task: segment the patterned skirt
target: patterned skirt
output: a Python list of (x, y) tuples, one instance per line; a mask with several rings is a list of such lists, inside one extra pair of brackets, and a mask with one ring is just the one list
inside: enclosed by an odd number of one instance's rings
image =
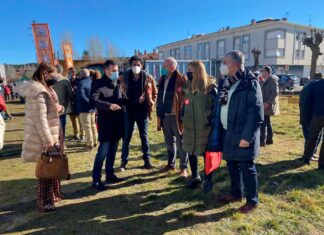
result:
[(45, 209), (52, 208), (54, 207), (54, 202), (60, 201), (62, 198), (61, 187), (60, 180), (42, 179), (38, 179), (37, 192), (37, 207), (39, 212), (44, 212)]

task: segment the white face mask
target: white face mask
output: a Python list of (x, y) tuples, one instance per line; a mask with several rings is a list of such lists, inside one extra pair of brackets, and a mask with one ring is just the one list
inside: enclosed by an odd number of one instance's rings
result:
[(220, 73), (224, 76), (225, 76), (229, 75), (229, 71), (228, 66), (222, 63), (220, 67)]
[(139, 74), (141, 71), (141, 67), (139, 66), (132, 66), (132, 70), (134, 74)]

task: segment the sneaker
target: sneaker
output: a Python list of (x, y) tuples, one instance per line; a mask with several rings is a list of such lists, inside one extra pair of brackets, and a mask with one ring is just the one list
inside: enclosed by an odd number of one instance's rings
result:
[(271, 139), (272, 140), (267, 140), (266, 143), (266, 145), (272, 145), (273, 144), (273, 140)]
[(74, 136), (70, 139), (73, 141), (80, 141), (80, 138), (78, 136)]
[(106, 184), (111, 184), (118, 183), (124, 181), (124, 180), (123, 178), (119, 178), (115, 175), (113, 175), (111, 176), (106, 178)]
[(263, 142), (261, 142), (260, 145), (260, 147), (265, 147), (267, 145)]
[(196, 178), (198, 179), (194, 179), (189, 183), (188, 188), (190, 189), (194, 189), (198, 188), (201, 184), (202, 182), (200, 178)]
[(52, 214), (56, 212), (57, 210), (55, 206), (53, 205), (47, 205), (43, 207), (43, 209), (42, 213), (47, 214)]
[(243, 199), (243, 197), (235, 197), (231, 195), (225, 195), (227, 196), (223, 196), (219, 198), (218, 197), (218, 201), (222, 203), (223, 204), (227, 204), (237, 202), (241, 202)]
[(82, 135), (79, 139), (80, 142), (84, 142), (85, 141), (85, 137), (83, 136)]
[(121, 163), (120, 167), (119, 168), (120, 171), (123, 172), (128, 168), (126, 168), (127, 164), (128, 163)]
[(187, 169), (183, 169), (182, 171), (181, 169), (180, 176), (180, 177), (187, 178), (188, 177), (188, 173)]
[(150, 162), (148, 159), (147, 162), (146, 160), (143, 166), (144, 169), (153, 169), (154, 167)]
[(103, 191), (106, 190), (106, 186), (100, 181), (95, 181), (92, 183), (92, 187), (97, 190), (99, 191)]
[(162, 172), (174, 171), (176, 168), (172, 166), (168, 165), (164, 167), (161, 169), (161, 173)]
[(246, 203), (246, 204), (238, 209), (240, 213), (247, 214), (255, 210), (258, 206), (259, 205), (255, 204)]

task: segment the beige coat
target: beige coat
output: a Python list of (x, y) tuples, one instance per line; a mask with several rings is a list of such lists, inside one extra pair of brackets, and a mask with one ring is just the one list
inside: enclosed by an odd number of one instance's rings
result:
[(47, 90), (41, 83), (34, 81), (29, 81), (19, 84), (17, 88), (18, 93), (26, 99), (25, 116), (25, 127), (23, 147), (21, 156), (24, 162), (36, 162), (41, 156), (43, 146), (50, 143), (58, 143), (59, 141), (60, 122), (58, 113), (55, 106), (55, 102), (50, 94)]
[(267, 103), (270, 105), (269, 108), (264, 110), (264, 114), (267, 116), (271, 116), (278, 115), (280, 114), (279, 105), (279, 94), (278, 77), (274, 75), (271, 75), (266, 81), (261, 83), (262, 94), (263, 98), (263, 103)]

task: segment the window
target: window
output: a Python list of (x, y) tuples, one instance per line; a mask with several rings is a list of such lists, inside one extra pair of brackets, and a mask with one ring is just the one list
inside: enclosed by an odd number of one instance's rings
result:
[(184, 49), (184, 59), (186, 60), (190, 60), (191, 58), (191, 46), (185, 46)]
[(171, 49), (170, 52), (170, 57), (175, 57), (175, 49)]
[(209, 59), (210, 57), (210, 43), (208, 42), (204, 44), (204, 59)]
[(165, 52), (161, 51), (159, 53), (159, 59), (163, 60), (164, 58), (164, 53)]
[(233, 41), (233, 49), (236, 50), (241, 50), (241, 37), (239, 36), (240, 37), (235, 37)]
[(298, 59), (304, 59), (305, 55), (305, 45), (303, 45), (303, 40), (302, 42), (304, 34), (303, 32), (297, 32), (295, 36), (295, 58)]
[(224, 57), (225, 55), (225, 47), (226, 45), (225, 40), (220, 40), (218, 41), (217, 42), (217, 57), (220, 59)]
[(284, 57), (285, 55), (285, 40), (286, 34), (285, 30), (279, 29), (275, 30), (267, 31), (265, 37), (265, 57)]
[(178, 60), (180, 59), (180, 48), (176, 48), (175, 50), (175, 54), (174, 58)]
[(242, 38), (242, 52), (244, 53), (245, 59), (245, 60), (249, 60), (250, 56), (250, 36), (248, 35), (243, 35)]
[(197, 58), (198, 60), (202, 60), (204, 56), (203, 54), (204, 52), (203, 47), (203, 43), (199, 43), (198, 45), (197, 43)]

